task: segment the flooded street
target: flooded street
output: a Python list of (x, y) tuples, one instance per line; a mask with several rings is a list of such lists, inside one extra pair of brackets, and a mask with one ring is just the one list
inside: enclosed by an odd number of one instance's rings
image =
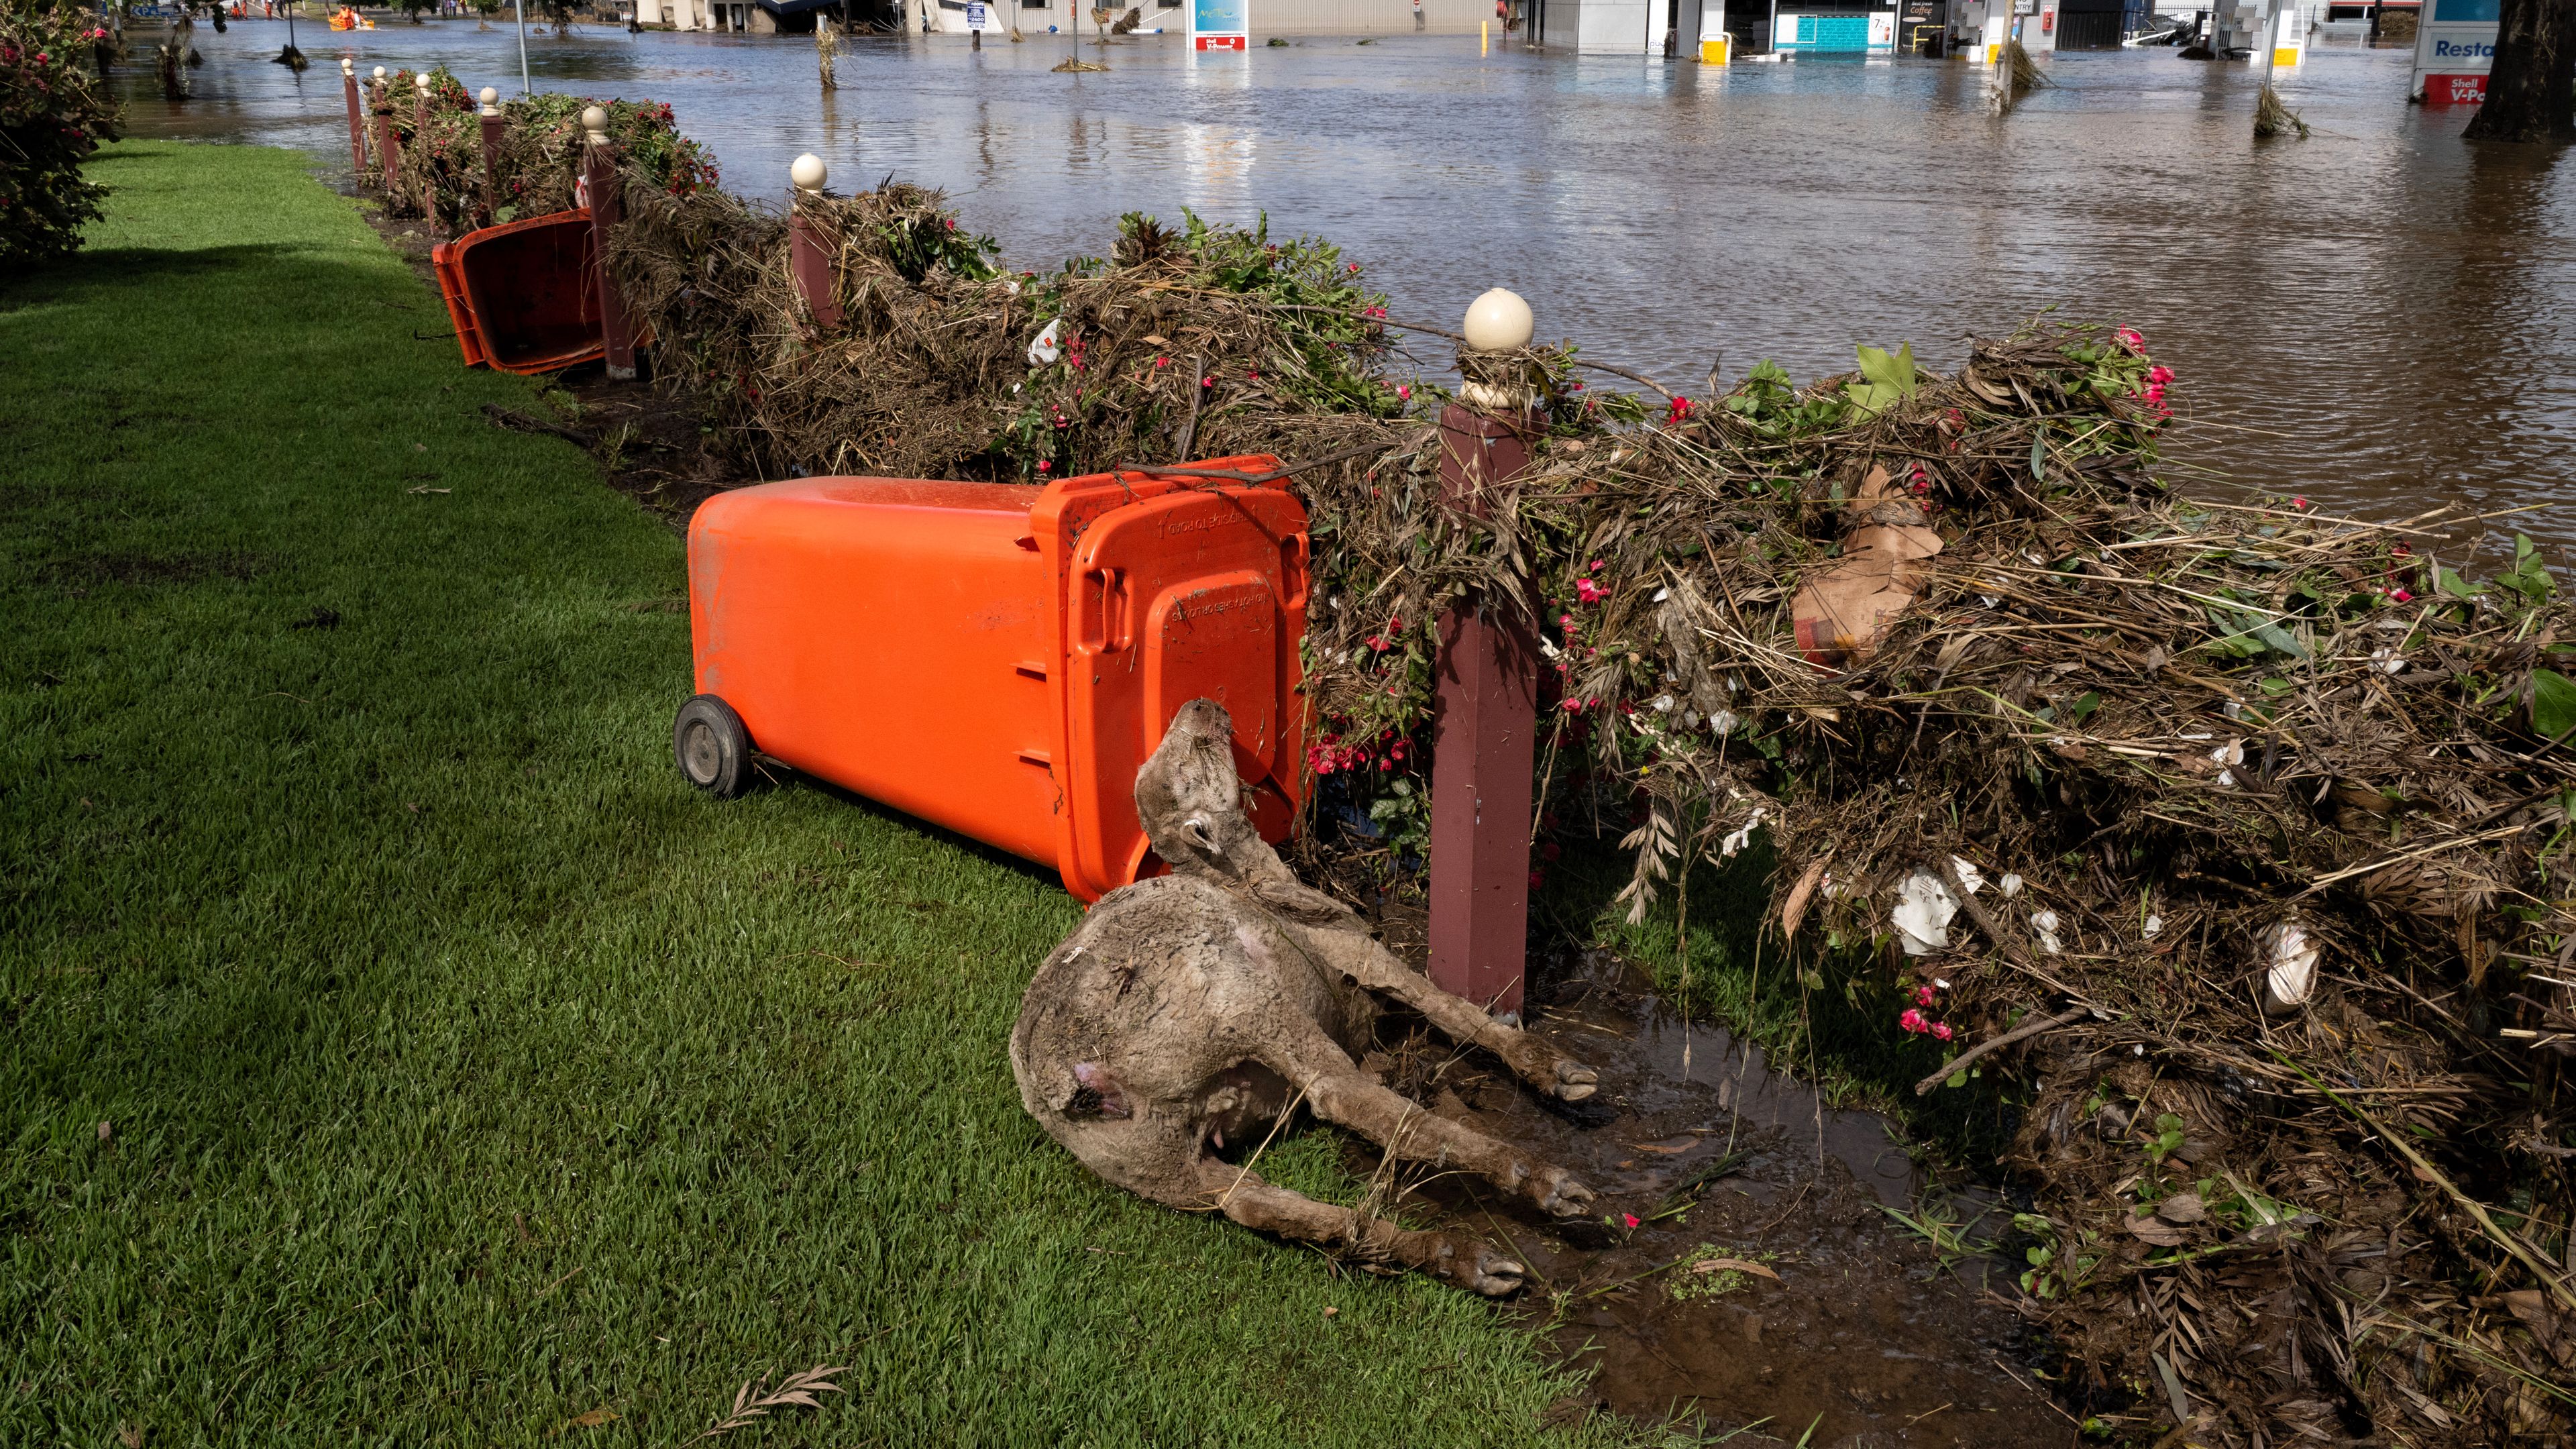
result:
[[(2257, 143), (2249, 129), (2259, 74), (2245, 65), (2185, 62), (2168, 49), (2058, 55), (2056, 82), (2000, 122), (1982, 113), (1977, 70), (1961, 61), (1822, 59), (1728, 67), (1478, 48), (1471, 38), (1301, 39), (1244, 56), (1191, 56), (1174, 36), (1117, 41), (1104, 74), (1050, 74), (1070, 48), (1060, 35), (970, 52), (961, 39), (845, 41), (837, 95), (818, 92), (809, 39), (579, 30), (562, 40), (532, 26), (527, 48), (536, 86), (668, 101), (739, 192), (784, 193), (789, 159), (816, 150), (845, 190), (893, 175), (943, 188), (1023, 266), (1104, 251), (1122, 211), (1200, 215), (1331, 237), (1391, 294), (1393, 316), (1453, 327), (1467, 298), (1498, 284), (1531, 298), (1541, 331), (1692, 394), (1767, 355), (1803, 377), (1850, 368), (1854, 343), (1911, 344), (1934, 366), (1956, 367), (1966, 338), (2047, 306), (2136, 325), (2181, 377), (2172, 456), (2253, 485), (2401, 517), (2449, 501), (2487, 510), (2543, 501), (2525, 527), (2576, 544), (2576, 175), (2546, 149), (2464, 145), (2467, 110), (2409, 107), (2406, 51), (2321, 46), (2282, 90), (2317, 136)], [(198, 98), (175, 108), (150, 91), (146, 66), (119, 69), (134, 132), (295, 144), (346, 167), (337, 57), (396, 67), (443, 61), (469, 83), (517, 91), (514, 35), (461, 20), (345, 35), (299, 26), (314, 67), (301, 78), (269, 63), (286, 27), (257, 20), (199, 34)]]

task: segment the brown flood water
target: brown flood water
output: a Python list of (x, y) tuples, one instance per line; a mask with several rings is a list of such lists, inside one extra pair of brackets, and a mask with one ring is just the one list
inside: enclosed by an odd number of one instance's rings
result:
[[(2172, 456), (2238, 481), (2392, 517), (2451, 502), (2485, 510), (2540, 503), (2522, 526), (2566, 544), (2576, 532), (2576, 170), (2548, 149), (2464, 144), (2465, 112), (2406, 104), (2407, 52), (2325, 44), (2281, 89), (2318, 131), (2306, 142), (2251, 138), (2256, 69), (2151, 50), (2059, 55), (2056, 82), (2003, 121), (1983, 115), (1975, 69), (1957, 61), (1822, 59), (1716, 68), (1657, 60), (1477, 49), (1472, 38), (1305, 39), (1245, 56), (1192, 56), (1172, 37), (1133, 37), (1108, 48), (1109, 72), (1055, 75), (1062, 37), (968, 51), (960, 41), (884, 38), (845, 44), (837, 94), (817, 92), (809, 40), (582, 29), (528, 40), (537, 86), (667, 100), (743, 192), (783, 194), (788, 160), (805, 149), (825, 156), (839, 187), (867, 186), (888, 173), (940, 187), (1026, 267), (1105, 251), (1121, 211), (1200, 215), (1332, 237), (1392, 295), (1394, 316), (1449, 326), (1484, 287), (1506, 284), (1532, 299), (1541, 332), (1696, 394), (1719, 357), (1729, 380), (1766, 355), (1803, 377), (1849, 369), (1854, 343), (1910, 343), (1933, 366), (1956, 366), (1970, 332), (1997, 331), (2041, 306), (2136, 325), (2181, 377)], [(199, 98), (173, 108), (138, 64), (120, 70), (137, 132), (292, 143), (345, 168), (337, 58), (393, 67), (443, 61), (469, 82), (517, 89), (515, 37), (462, 20), (344, 35), (298, 26), (315, 66), (301, 78), (260, 60), (283, 43), (280, 21), (200, 32)]]
[[(1603, 1074), (1593, 1110), (1553, 1111), (1491, 1062), (1430, 1042), (1369, 1063), (1437, 1113), (1515, 1142), (1572, 1170), (1598, 1193), (1604, 1215), (1642, 1219), (1633, 1231), (1551, 1232), (1491, 1207), (1475, 1184), (1437, 1175), (1419, 1190), (1455, 1228), (1509, 1244), (1533, 1273), (1520, 1309), (1567, 1358), (1595, 1370), (1584, 1399), (1559, 1413), (1603, 1410), (1647, 1422), (1850, 1449), (1932, 1445), (1992, 1449), (2066, 1442), (2074, 1426), (2031, 1382), (2034, 1348), (1987, 1281), (2009, 1295), (2014, 1270), (1997, 1258), (1969, 1257), (1945, 1270), (1930, 1247), (1882, 1210), (1914, 1207), (1925, 1181), (1884, 1118), (1823, 1107), (1812, 1090), (1766, 1070), (1760, 1052), (1672, 1016), (1616, 959), (1591, 951), (1555, 975), (1532, 1027)], [(1954, 1205), (1975, 1239), (1996, 1236), (2005, 1215), (1968, 1198)], [(1373, 1170), (1375, 1149), (1352, 1143), (1352, 1169)], [(1757, 1264), (1763, 1269), (1692, 1270), (1718, 1258)]]

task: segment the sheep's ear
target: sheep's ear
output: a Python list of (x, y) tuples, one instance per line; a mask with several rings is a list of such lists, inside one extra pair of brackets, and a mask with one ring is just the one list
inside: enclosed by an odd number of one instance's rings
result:
[(1213, 853), (1217, 852), (1218, 846), (1206, 821), (1202, 817), (1193, 816), (1183, 822), (1180, 832), (1186, 840), (1201, 849)]

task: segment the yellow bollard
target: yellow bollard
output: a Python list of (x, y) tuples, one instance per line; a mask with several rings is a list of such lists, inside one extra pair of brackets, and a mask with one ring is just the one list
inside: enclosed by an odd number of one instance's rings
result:
[(1490, 21), (1480, 21), (1480, 55), (1488, 55), (1490, 48)]
[(1703, 38), (1700, 47), (1700, 59), (1702, 63), (1723, 66), (1730, 63), (1731, 36), (1723, 34), (1714, 38)]

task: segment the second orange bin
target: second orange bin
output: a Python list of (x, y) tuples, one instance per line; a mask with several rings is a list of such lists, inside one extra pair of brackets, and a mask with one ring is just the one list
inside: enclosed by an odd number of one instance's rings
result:
[(1299, 652), (1308, 583), (1306, 514), (1284, 487), (1191, 477), (1193, 470), (1270, 474), (1276, 459), (1251, 457), (1023, 486), (844, 477), (808, 478), (721, 493), (697, 510), (688, 544), (696, 689), (674, 732), (681, 768), (702, 786), (731, 789), (752, 751), (1057, 870), (1069, 890), (1087, 901), (1156, 869), (1132, 804), (1133, 777), (1182, 703), (1213, 697), (1233, 716), (1237, 767), (1254, 796), (1254, 818), (1270, 840), (1285, 839), (1296, 811), (1302, 752)]

